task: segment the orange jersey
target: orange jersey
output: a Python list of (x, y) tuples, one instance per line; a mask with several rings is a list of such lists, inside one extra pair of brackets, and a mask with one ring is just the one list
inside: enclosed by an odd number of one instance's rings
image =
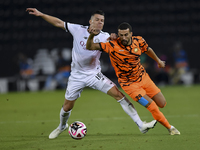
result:
[(142, 80), (142, 75), (146, 73), (145, 69), (144, 68), (141, 64), (140, 62), (140, 58), (141, 54), (147, 51), (148, 51), (148, 45), (144, 39), (140, 36), (132, 36), (132, 41), (131, 45), (127, 46), (123, 46), (121, 43), (119, 38), (115, 40), (104, 43), (100, 43), (100, 46), (102, 50), (103, 51), (109, 54), (109, 55), (112, 65), (114, 68), (120, 84), (123, 83), (123, 87), (125, 85), (128, 85), (134, 82), (138, 82)]

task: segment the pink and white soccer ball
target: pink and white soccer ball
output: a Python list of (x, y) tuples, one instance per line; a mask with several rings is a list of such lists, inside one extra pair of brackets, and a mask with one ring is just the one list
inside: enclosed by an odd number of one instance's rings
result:
[(69, 127), (68, 131), (70, 136), (74, 139), (81, 139), (85, 137), (87, 132), (87, 130), (86, 126), (83, 122), (77, 121), (76, 121), (72, 123)]

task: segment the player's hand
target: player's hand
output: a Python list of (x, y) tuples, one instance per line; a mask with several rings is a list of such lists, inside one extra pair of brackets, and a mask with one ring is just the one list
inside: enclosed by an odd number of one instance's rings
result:
[(100, 30), (99, 29), (95, 29), (91, 24), (88, 30), (89, 33), (92, 34), (96, 35), (100, 33)]
[(158, 65), (159, 68), (164, 68), (165, 66), (165, 61), (159, 60)]
[(112, 40), (114, 40), (118, 38), (118, 35), (114, 33), (111, 33), (109, 39), (108, 37), (107, 41)]
[(29, 14), (37, 16), (41, 16), (43, 14), (35, 8), (27, 8), (26, 10)]

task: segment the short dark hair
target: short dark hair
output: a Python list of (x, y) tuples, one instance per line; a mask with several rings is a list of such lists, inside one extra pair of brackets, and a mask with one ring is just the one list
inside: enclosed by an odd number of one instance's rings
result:
[(129, 29), (130, 32), (132, 32), (132, 28), (130, 24), (126, 22), (121, 23), (118, 27), (118, 31), (120, 28), (120, 30), (124, 30)]
[(105, 13), (101, 10), (96, 10), (98, 11), (94, 11), (91, 15), (91, 17), (95, 15), (95, 14), (99, 14), (100, 15), (105, 16)]

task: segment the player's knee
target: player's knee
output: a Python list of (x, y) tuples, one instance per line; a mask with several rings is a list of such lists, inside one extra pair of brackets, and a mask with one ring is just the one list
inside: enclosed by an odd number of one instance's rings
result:
[(119, 100), (123, 98), (124, 96), (124, 94), (120, 91), (119, 90), (116, 86), (112, 87), (107, 93), (109, 95), (113, 97), (114, 99)]
[(166, 103), (167, 105), (166, 101), (163, 101), (161, 105), (158, 107), (163, 108), (166, 106)]
[(157, 106), (160, 108), (164, 108), (166, 106), (166, 102), (165, 99), (163, 100), (155, 101)]
[(159, 108), (164, 108), (166, 105), (166, 101), (165, 97), (161, 94), (163, 93), (159, 93), (153, 97), (154, 102), (156, 103)]
[(118, 92), (118, 93), (115, 94), (117, 95), (113, 95), (113, 98), (117, 100), (122, 100), (120, 99), (124, 98), (124, 94), (123, 96), (122, 94)]

